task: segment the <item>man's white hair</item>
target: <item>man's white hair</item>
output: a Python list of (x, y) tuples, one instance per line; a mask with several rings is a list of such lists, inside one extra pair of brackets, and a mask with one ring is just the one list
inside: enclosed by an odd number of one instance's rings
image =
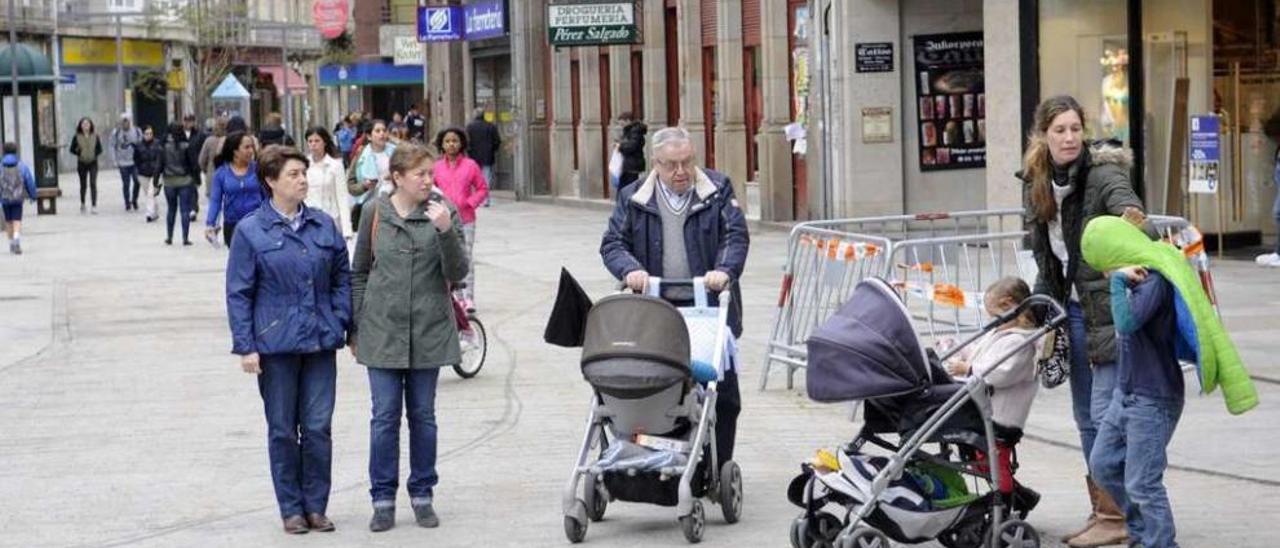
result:
[(653, 153), (656, 155), (659, 151), (668, 146), (684, 143), (691, 143), (691, 137), (689, 133), (685, 128), (677, 126), (663, 128), (654, 133), (651, 139)]

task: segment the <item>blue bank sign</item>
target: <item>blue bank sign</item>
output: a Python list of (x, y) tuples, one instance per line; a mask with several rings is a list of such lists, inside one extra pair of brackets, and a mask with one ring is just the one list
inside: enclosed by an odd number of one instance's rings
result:
[(470, 40), (476, 40), (503, 37), (506, 33), (506, 13), (504, 0), (484, 0), (472, 2), (465, 6), (465, 39)]
[(418, 42), (451, 41), (461, 40), (464, 38), (463, 8), (459, 6), (443, 6), (439, 7), (419, 7), (417, 22)]

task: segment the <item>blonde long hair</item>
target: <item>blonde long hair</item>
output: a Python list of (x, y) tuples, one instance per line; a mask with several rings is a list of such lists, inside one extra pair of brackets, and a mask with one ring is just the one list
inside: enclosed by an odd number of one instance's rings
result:
[(1040, 103), (1035, 112), (1034, 127), (1028, 138), (1028, 142), (1023, 161), (1024, 166), (1023, 171), (1024, 178), (1031, 183), (1030, 196), (1031, 205), (1038, 222), (1048, 222), (1057, 216), (1057, 205), (1051, 187), (1053, 163), (1046, 136), (1048, 130), (1055, 118), (1064, 113), (1074, 111), (1079, 116), (1083, 128), (1085, 123), (1084, 110), (1072, 96), (1061, 95), (1049, 98)]

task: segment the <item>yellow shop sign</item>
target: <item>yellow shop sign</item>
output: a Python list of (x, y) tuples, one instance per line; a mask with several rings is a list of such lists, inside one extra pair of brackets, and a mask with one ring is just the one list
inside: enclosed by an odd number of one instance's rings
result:
[[(116, 62), (116, 44), (114, 39), (65, 37), (62, 40), (62, 57), (64, 66), (114, 66)], [(165, 60), (163, 42), (124, 38), (122, 45), (124, 65), (144, 67), (163, 67)]]

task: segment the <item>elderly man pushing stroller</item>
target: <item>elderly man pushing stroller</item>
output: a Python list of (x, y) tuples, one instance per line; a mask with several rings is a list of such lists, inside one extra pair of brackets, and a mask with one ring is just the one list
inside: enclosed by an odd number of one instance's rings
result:
[[(714, 292), (729, 287), (732, 295), (728, 320), (733, 337), (740, 337), (742, 331), (740, 286), (729, 284), (739, 279), (744, 268), (749, 246), (748, 228), (728, 177), (715, 171), (697, 167), (690, 134), (681, 127), (669, 127), (652, 135), (653, 171), (619, 190), (615, 207), (599, 251), (607, 269), (633, 291), (645, 292), (650, 276), (678, 279), (704, 276), (707, 288)], [(732, 459), (737, 419), (740, 407), (736, 356), (731, 356), (721, 381), (715, 410), (718, 418), (715, 431), (719, 465)], [(663, 291), (663, 298), (677, 302), (692, 300), (692, 295), (681, 291), (689, 288), (674, 287)]]

